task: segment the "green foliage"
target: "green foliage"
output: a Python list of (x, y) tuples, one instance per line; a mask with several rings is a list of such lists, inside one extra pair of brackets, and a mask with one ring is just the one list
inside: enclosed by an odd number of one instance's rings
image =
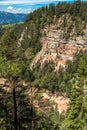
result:
[(84, 83), (84, 82), (87, 78), (87, 67), (86, 69), (87, 63), (87, 53), (84, 53), (82, 57), (80, 59), (78, 67), (73, 77), (72, 78), (72, 88), (70, 98), (70, 103), (69, 105), (70, 107), (68, 112), (66, 118), (62, 124), (60, 128), (62, 130), (77, 130), (79, 129), (83, 130), (86, 126), (87, 125), (87, 121), (86, 118), (87, 120), (86, 114), (85, 112), (87, 111), (86, 102), (87, 102), (87, 98), (85, 94), (84, 87), (84, 85), (85, 85), (86, 88), (85, 89), (87, 89), (87, 84), (85, 84)]
[[(4, 35), (2, 37), (0, 43), (0, 52), (3, 57), (3, 54), (6, 58), (11, 59), (15, 57), (12, 55), (15, 55), (16, 47), (16, 45), (14, 43), (16, 38), (12, 30), (8, 30), (10, 31), (6, 31)], [(3, 46), (3, 50), (2, 48)]]
[(1, 37), (4, 33), (6, 30), (6, 28), (3, 28), (0, 24), (0, 39)]
[[(87, 89), (87, 53), (77, 55), (73, 62), (67, 61), (67, 67), (65, 71), (60, 69), (58, 73), (54, 71), (54, 65), (51, 61), (50, 63), (45, 62), (43, 69), (41, 68), (39, 62), (35, 69), (31, 71), (29, 66), (36, 53), (41, 50), (41, 45), (40, 41), (41, 35), (41, 30), (45, 26), (57, 23), (58, 19), (63, 15), (69, 14), (71, 17), (73, 22), (70, 25), (68, 29), (68, 33), (66, 33), (66, 39), (68, 39), (70, 35), (69, 35), (75, 23), (75, 31), (76, 35), (80, 35), (82, 28), (79, 27), (84, 20), (86, 28), (87, 16), (87, 3), (82, 2), (78, 0), (78, 1), (70, 4), (65, 2), (59, 3), (58, 5), (50, 4), (49, 7), (44, 7), (40, 8), (29, 14), (27, 18), (25, 23), (18, 25), (16, 25), (8, 30), (4, 30), (1, 26), (0, 31), (0, 77), (6, 78), (8, 81), (8, 87), (11, 90), (8, 92), (4, 89), (4, 85), (0, 86), (0, 129), (3, 130), (14, 130), (14, 105), (13, 98), (15, 99), (17, 116), (17, 121), (18, 129), (21, 130), (35, 129), (36, 130), (87, 130), (87, 92), (83, 89)], [(32, 93), (27, 93), (32, 90), (32, 86), (36, 87), (40, 89), (44, 88), (49, 90), (54, 93), (55, 91), (62, 95), (67, 95), (70, 99), (69, 109), (66, 116), (60, 115), (57, 110), (54, 111), (53, 109), (45, 113), (36, 111), (33, 104)], [(62, 26), (63, 29), (66, 29), (68, 22), (65, 16)], [(21, 35), (25, 31), (23, 38), (21, 42), (20, 47), (18, 47), (18, 41)], [(27, 83), (26, 86), (23, 86), (22, 81), (24, 81)]]
[(10, 61), (6, 60), (6, 58), (4, 58), (0, 57), (0, 77), (3, 77), (7, 79), (8, 77), (8, 79), (11, 78), (16, 78), (19, 74), (20, 76), (21, 71), (18, 66), (19, 65)]

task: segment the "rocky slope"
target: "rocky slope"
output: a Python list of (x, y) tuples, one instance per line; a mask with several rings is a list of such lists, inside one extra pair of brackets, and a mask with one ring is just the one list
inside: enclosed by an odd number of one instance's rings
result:
[(32, 105), (38, 110), (44, 113), (51, 109), (55, 110), (57, 107), (57, 109), (60, 114), (64, 112), (65, 113), (69, 107), (68, 102), (69, 104), (69, 98), (65, 97), (67, 96), (63, 97), (65, 96), (61, 96), (57, 93), (54, 93), (54, 94), (49, 91), (44, 89), (40, 90), (34, 87), (32, 87), (28, 90), (30, 91), (27, 91), (28, 95), (30, 96), (32, 101)]
[(63, 29), (60, 28), (56, 25), (51, 25), (50, 27), (46, 27), (46, 28), (42, 30), (43, 36), (41, 39), (42, 47), (41, 51), (37, 54), (31, 65), (31, 69), (32, 67), (36, 67), (35, 66), (40, 60), (41, 68), (45, 62), (46, 61), (51, 62), (49, 61), (53, 61), (53, 62), (55, 66), (55, 71), (58, 71), (60, 67), (65, 68), (66, 64), (66, 61), (69, 60), (73, 60), (74, 55), (80, 51), (81, 50), (85, 51), (83, 50), (87, 49), (87, 32), (86, 28), (84, 31), (84, 35), (75, 36), (71, 37), (67, 40), (64, 38), (65, 33)]
[(68, 107), (69, 99), (69, 98), (62, 96), (58, 96), (60, 95), (53, 94), (48, 91), (46, 92), (42, 92), (41, 94), (41, 98), (40, 98), (38, 103), (38, 100), (35, 100), (34, 103), (34, 107), (40, 110), (41, 111), (45, 112), (46, 111), (52, 108), (55, 110), (57, 107), (59, 114), (60, 112), (60, 114), (64, 112), (64, 114), (67, 110), (69, 106)]
[[(47, 90), (43, 90), (45, 89), (41, 90), (41, 91), (34, 87), (30, 87), (28, 91), (25, 93), (28, 94), (30, 96), (33, 106), (38, 110), (44, 113), (52, 108), (55, 110), (57, 107), (59, 114), (60, 112), (60, 114), (64, 112), (64, 114), (67, 110), (69, 106), (68, 107), (69, 99), (69, 98), (62, 96), (58, 95), (57, 93), (53, 94), (49, 91)], [(11, 92), (11, 88), (9, 88), (9, 84), (7, 80), (3, 78), (0, 78), (0, 85), (4, 85), (3, 90), (3, 91), (7, 93)], [(24, 86), (28, 85), (24, 82), (21, 84)], [(0, 96), (2, 96), (2, 93), (0, 93)]]

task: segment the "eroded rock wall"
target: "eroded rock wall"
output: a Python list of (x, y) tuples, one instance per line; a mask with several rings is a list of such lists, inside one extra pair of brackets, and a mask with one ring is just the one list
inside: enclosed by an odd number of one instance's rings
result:
[(83, 35), (82, 36), (80, 35), (76, 37), (77, 36), (70, 37), (70, 38), (66, 40), (64, 37), (64, 30), (59, 28), (60, 27), (54, 26), (50, 26), (52, 27), (46, 27), (46, 28), (42, 30), (43, 36), (41, 39), (42, 47), (41, 51), (37, 54), (31, 65), (31, 68), (35, 66), (35, 63), (36, 65), (39, 60), (42, 67), (45, 61), (46, 61), (50, 62), (48, 61), (53, 61), (53, 62), (55, 66), (55, 71), (58, 71), (60, 67), (65, 68), (66, 64), (66, 61), (69, 60), (73, 60), (74, 55), (80, 51), (80, 50), (84, 50), (87, 49), (87, 33), (86, 33)]

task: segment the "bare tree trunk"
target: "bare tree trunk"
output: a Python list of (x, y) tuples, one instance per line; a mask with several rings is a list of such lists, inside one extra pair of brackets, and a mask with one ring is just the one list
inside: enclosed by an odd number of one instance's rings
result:
[(34, 130), (34, 126), (33, 113), (33, 87), (31, 85), (31, 97), (30, 101), (31, 107), (31, 130)]
[(5, 105), (5, 109), (6, 117), (6, 130), (8, 130), (9, 129), (8, 124), (8, 114), (7, 107)]
[(32, 128), (30, 129), (34, 130), (34, 122), (32, 118), (32, 124), (31, 122)]
[(12, 87), (13, 95), (13, 99), (14, 111), (14, 130), (18, 130), (18, 121), (17, 112), (17, 108), (16, 97), (16, 93), (15, 88), (16, 90), (15, 86), (16, 88), (14, 80), (12, 80)]

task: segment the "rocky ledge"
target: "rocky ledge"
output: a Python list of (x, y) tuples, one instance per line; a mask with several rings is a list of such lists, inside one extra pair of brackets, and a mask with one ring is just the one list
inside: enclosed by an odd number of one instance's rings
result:
[(82, 36), (80, 35), (76, 37), (77, 36), (70, 37), (70, 38), (66, 40), (64, 37), (64, 30), (61, 29), (55, 26), (50, 26), (52, 27), (46, 27), (46, 28), (42, 30), (43, 36), (41, 39), (42, 47), (41, 51), (37, 54), (35, 58), (31, 64), (31, 68), (36, 66), (35, 65), (39, 62), (40, 62), (41, 66), (42, 67), (45, 61), (49, 61), (47, 62), (53, 61), (53, 62), (55, 65), (55, 71), (58, 71), (60, 67), (65, 68), (66, 64), (66, 61), (69, 60), (73, 60), (73, 58), (75, 54), (76, 52), (77, 54), (80, 50), (84, 50), (83, 51), (87, 49), (87, 33), (86, 33), (83, 35)]

